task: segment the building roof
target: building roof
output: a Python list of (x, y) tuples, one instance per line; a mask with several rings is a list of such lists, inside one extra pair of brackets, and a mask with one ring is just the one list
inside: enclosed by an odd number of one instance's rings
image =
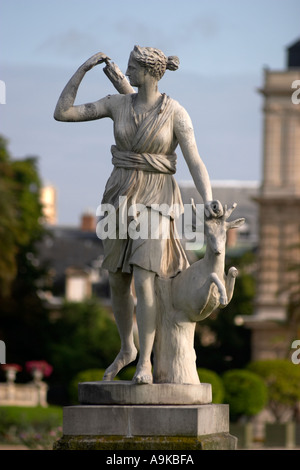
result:
[(87, 270), (95, 268), (100, 268), (101, 264), (101, 258), (103, 255), (103, 246), (102, 242), (93, 231), (83, 231), (78, 227), (56, 226), (47, 226), (47, 234), (39, 244), (38, 249), (40, 263), (48, 265), (53, 275), (53, 281), (60, 294), (64, 287), (65, 277), (67, 269), (71, 268), (83, 270)]
[(287, 64), (288, 68), (300, 68), (300, 39), (297, 40), (297, 41), (290, 45), (287, 49)]
[[(213, 194), (213, 198), (219, 200), (223, 205), (227, 204), (228, 207), (237, 202), (237, 206), (231, 216), (231, 219), (240, 218), (244, 217), (246, 220), (245, 225), (241, 227), (240, 232), (243, 236), (247, 233), (247, 241), (251, 244), (256, 244), (258, 239), (258, 207), (254, 199), (258, 195), (260, 187), (260, 183), (253, 181), (225, 180), (211, 181)], [(179, 182), (182, 198), (184, 204), (189, 204), (192, 197), (195, 203), (201, 204), (203, 202), (200, 195), (196, 189), (194, 183), (190, 181)]]

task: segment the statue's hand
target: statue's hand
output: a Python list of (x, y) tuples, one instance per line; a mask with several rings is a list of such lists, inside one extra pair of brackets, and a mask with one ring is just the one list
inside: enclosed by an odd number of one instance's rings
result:
[(85, 72), (89, 71), (90, 70), (95, 66), (104, 62), (106, 62), (106, 64), (108, 64), (110, 59), (107, 55), (101, 52), (95, 54), (86, 61), (82, 66), (83, 67)]
[(112, 80), (114, 79), (115, 80), (121, 79), (125, 76), (124, 75), (116, 63), (107, 61), (105, 66), (104, 71), (108, 77)]
[(106, 65), (103, 69), (104, 72), (112, 83), (118, 92), (122, 94), (130, 94), (135, 93), (134, 89), (131, 86), (120, 69), (114, 62), (109, 62), (107, 59), (106, 64)]
[(205, 203), (205, 215), (209, 218), (213, 218), (211, 217), (217, 218), (222, 217), (224, 213), (224, 210), (222, 205), (220, 201), (216, 200), (212, 200), (214, 201), (209, 201)]

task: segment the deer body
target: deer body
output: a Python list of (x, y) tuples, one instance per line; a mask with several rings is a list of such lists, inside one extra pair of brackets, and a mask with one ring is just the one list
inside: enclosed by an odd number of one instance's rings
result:
[(237, 275), (237, 271), (235, 267), (231, 267), (227, 275), (224, 270), (225, 261), (226, 233), (229, 228), (234, 228), (238, 227), (244, 223), (244, 219), (238, 219), (229, 223), (227, 220), (236, 205), (233, 205), (231, 209), (223, 209), (220, 203), (216, 201), (215, 206), (215, 210), (224, 214), (218, 217), (214, 216), (206, 219), (204, 224), (207, 242), (206, 251), (204, 258), (192, 264), (189, 268), (182, 272), (172, 280), (172, 294), (173, 304), (176, 310), (182, 311), (192, 321), (199, 321), (204, 319), (218, 307), (224, 308), (230, 301), (233, 294), (235, 279)]
[(204, 258), (196, 262), (173, 278), (165, 280), (158, 278), (156, 283), (158, 322), (155, 345), (154, 380), (161, 382), (182, 383), (199, 383), (195, 363), (196, 359), (193, 345), (196, 322), (206, 319), (217, 307), (225, 308), (231, 300), (233, 294), (237, 268), (231, 267), (226, 275), (224, 270), (226, 241), (226, 231), (230, 228), (236, 228), (244, 223), (244, 219), (238, 219), (229, 223), (227, 220), (235, 206), (228, 210), (222, 207), (220, 203), (216, 200), (213, 213), (207, 213), (204, 225), (207, 242), (206, 251)]

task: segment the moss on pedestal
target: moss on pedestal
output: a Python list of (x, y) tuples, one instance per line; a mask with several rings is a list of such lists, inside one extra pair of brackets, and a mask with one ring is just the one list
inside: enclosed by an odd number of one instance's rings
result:
[(192, 450), (235, 450), (237, 446), (237, 438), (227, 433), (221, 433), (195, 437), (188, 437), (180, 436), (172, 437), (156, 436), (134, 437), (130, 438), (121, 436), (64, 436), (54, 444), (54, 450), (111, 450), (115, 451), (128, 450)]

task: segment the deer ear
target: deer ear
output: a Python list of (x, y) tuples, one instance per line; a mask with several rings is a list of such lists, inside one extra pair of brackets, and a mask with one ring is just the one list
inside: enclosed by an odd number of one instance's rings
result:
[(235, 219), (237, 220), (227, 222), (228, 226), (228, 229), (233, 228), (237, 228), (241, 226), (245, 223), (245, 218), (238, 218), (240, 219)]

